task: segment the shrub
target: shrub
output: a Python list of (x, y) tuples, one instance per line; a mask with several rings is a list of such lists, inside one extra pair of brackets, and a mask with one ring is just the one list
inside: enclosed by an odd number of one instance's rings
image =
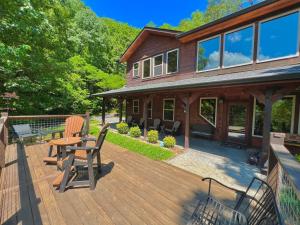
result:
[(296, 159), (299, 163), (300, 161), (300, 154), (297, 154), (296, 157)]
[(176, 144), (176, 139), (172, 136), (167, 136), (163, 139), (164, 147), (169, 148), (173, 148)]
[(154, 130), (150, 130), (148, 133), (148, 142), (153, 143), (157, 143), (158, 139), (158, 131)]
[(127, 134), (129, 130), (128, 124), (124, 122), (122, 122), (116, 125), (117, 129), (120, 134)]
[(129, 133), (131, 137), (135, 137), (136, 138), (141, 136), (141, 131), (139, 127), (137, 126), (133, 127), (131, 127), (129, 131)]

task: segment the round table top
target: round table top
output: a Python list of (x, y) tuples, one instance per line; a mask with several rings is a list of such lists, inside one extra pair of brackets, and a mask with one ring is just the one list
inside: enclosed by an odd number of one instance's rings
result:
[(63, 138), (52, 140), (51, 139), (50, 144), (55, 145), (61, 146), (65, 146), (77, 144), (81, 142), (81, 137), (69, 137), (67, 138)]

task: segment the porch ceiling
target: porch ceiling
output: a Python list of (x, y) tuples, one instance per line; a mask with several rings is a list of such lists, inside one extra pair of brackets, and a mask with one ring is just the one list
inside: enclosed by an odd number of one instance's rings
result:
[(143, 92), (149, 92), (165, 90), (192, 88), (202, 88), (229, 85), (257, 84), (266, 82), (295, 80), (300, 79), (300, 64), (289, 66), (284, 66), (259, 70), (250, 71), (227, 74), (211, 76), (201, 76), (194, 78), (180, 80), (169, 82), (153, 83), (131, 87), (123, 87), (123, 88), (100, 93), (94, 94), (91, 96), (111, 97), (126, 94), (138, 93)]

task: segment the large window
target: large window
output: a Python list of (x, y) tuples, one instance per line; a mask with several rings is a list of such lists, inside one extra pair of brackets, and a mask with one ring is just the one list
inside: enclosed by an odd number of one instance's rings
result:
[(253, 26), (251, 26), (240, 30), (225, 34), (224, 41), (225, 41), (224, 46), (224, 54), (223, 63), (224, 67), (228, 67), (242, 65), (250, 63), (253, 61), (253, 39), (254, 41), (253, 35), (254, 31)]
[(258, 59), (260, 61), (266, 61), (281, 58), (294, 56), (298, 54), (298, 50), (299, 18), (299, 11), (293, 13), (260, 23), (259, 32), (259, 36)]
[(138, 77), (139, 75), (139, 63), (134, 63), (133, 66), (133, 77)]
[(174, 117), (175, 103), (175, 99), (164, 99), (163, 104), (163, 120), (168, 121), (174, 121)]
[(204, 71), (209, 70), (216, 69), (220, 67), (220, 36), (207, 40), (201, 41), (198, 42), (197, 57), (197, 71)]
[(156, 76), (161, 75), (163, 72), (163, 54), (156, 56), (153, 58), (153, 75)]
[[(293, 123), (295, 107), (295, 97), (293, 96), (287, 96), (280, 100), (279, 100), (273, 104), (272, 109), (272, 119), (271, 130), (274, 132), (293, 133)], [(260, 136), (264, 135), (263, 134), (263, 130), (264, 110), (264, 105), (255, 100), (254, 113), (253, 135)]]
[(167, 74), (174, 73), (178, 72), (178, 55), (179, 51), (180, 50), (177, 49), (167, 52)]
[(214, 126), (216, 126), (217, 108), (217, 98), (200, 98), (200, 111), (199, 109), (200, 116), (201, 116), (208, 122)]
[(149, 78), (151, 75), (151, 59), (147, 59), (143, 61), (143, 78)]
[(139, 112), (139, 100), (137, 99), (135, 100), (133, 100), (133, 112), (134, 114), (138, 114)]
[(151, 100), (148, 104), (147, 109), (147, 115), (148, 119), (152, 119), (152, 102)]

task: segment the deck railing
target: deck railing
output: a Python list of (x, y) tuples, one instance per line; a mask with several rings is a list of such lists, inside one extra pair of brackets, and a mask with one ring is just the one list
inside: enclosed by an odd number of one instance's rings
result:
[(8, 143), (8, 115), (6, 113), (2, 113), (0, 119), (0, 172), (2, 167), (3, 169), (5, 165), (5, 150)]
[(284, 139), (285, 135), (281, 134), (271, 133), (271, 146), (270, 150), (269, 161), (268, 182), (272, 187), (275, 193), (277, 202), (281, 213), (284, 220), (285, 224), (290, 225), (300, 225), (300, 163), (296, 161), (295, 157), (291, 154), (284, 145)]

